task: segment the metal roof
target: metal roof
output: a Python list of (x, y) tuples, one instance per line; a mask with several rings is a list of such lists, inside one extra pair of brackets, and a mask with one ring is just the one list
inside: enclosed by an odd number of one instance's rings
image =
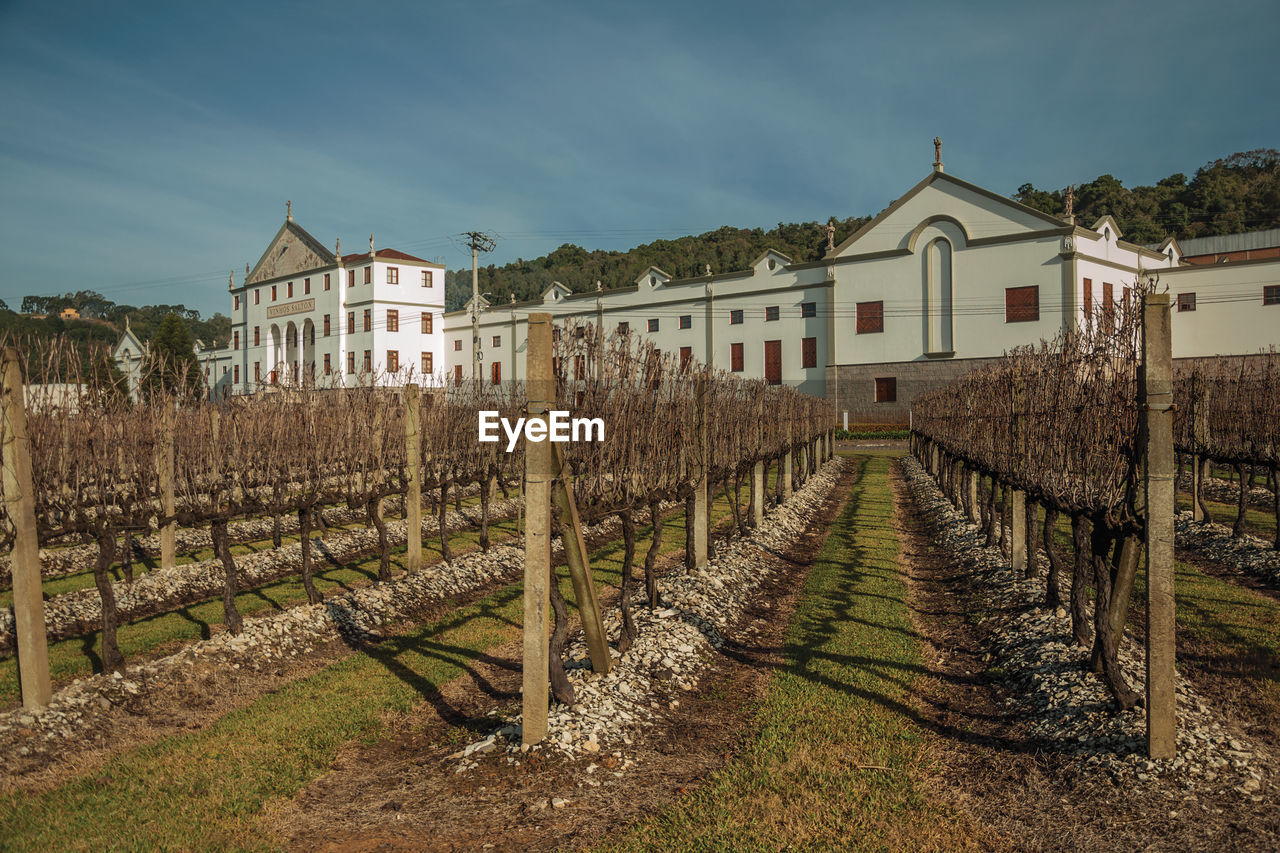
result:
[(1185, 239), (1178, 240), (1184, 256), (1192, 256), (1280, 247), (1280, 228), (1242, 233)]

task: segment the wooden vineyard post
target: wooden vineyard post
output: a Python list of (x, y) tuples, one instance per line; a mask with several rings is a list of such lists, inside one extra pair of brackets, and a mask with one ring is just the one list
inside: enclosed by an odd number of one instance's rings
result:
[[(525, 571), (523, 597), (522, 744), (532, 745), (543, 741), (548, 728), (549, 670), (548, 625), (550, 566), (550, 497), (553, 475), (552, 444), (545, 440), (526, 442), (526, 508)], [(527, 370), (528, 418), (546, 420), (549, 407), (554, 404), (555, 382), (552, 360), (552, 329), (550, 313), (532, 313), (528, 318)]]
[(697, 446), (695, 454), (694, 511), (694, 563), (696, 568), (703, 568), (708, 564), (709, 542), (709, 511), (708, 478), (710, 463), (708, 443), (708, 429), (706, 415), (706, 375), (699, 375), (696, 380), (695, 391), (695, 441)]
[(763, 525), (764, 517), (764, 499), (765, 481), (764, 464), (761, 460), (753, 465), (751, 476), (752, 500), (752, 508), (753, 512), (752, 525), (758, 529)]
[(969, 521), (973, 523), (977, 523), (980, 517), (979, 508), (979, 476), (976, 471), (966, 466), (964, 476), (969, 499), (968, 501), (967, 516)]
[(1205, 437), (1204, 423), (1205, 407), (1202, 403), (1201, 396), (1202, 389), (1195, 373), (1192, 377), (1192, 392), (1190, 396), (1191, 410), (1190, 414), (1192, 427), (1193, 443), (1196, 452), (1192, 456), (1191, 470), (1192, 486), (1191, 505), (1193, 522), (1202, 522), (1206, 520), (1202, 504), (1202, 498), (1204, 467), (1204, 459), (1199, 452)]
[(786, 449), (783, 455), (782, 463), (779, 475), (783, 480), (782, 491), (783, 500), (787, 501), (791, 499), (793, 493), (792, 482), (792, 459), (793, 453), (791, 445), (791, 435), (789, 425), (786, 434)]
[(1016, 489), (1011, 489), (1012, 509), (1010, 526), (1011, 546), (1011, 567), (1015, 578), (1020, 579), (1025, 575), (1027, 562), (1026, 537), (1026, 492)]
[(176, 532), (177, 522), (171, 518), (176, 511), (175, 489), (174, 420), (173, 401), (165, 400), (162, 408), (159, 465), (159, 480), (162, 514), (172, 519), (160, 527), (161, 567), (165, 569), (172, 569), (176, 564)]
[(3, 433), (2, 463), (5, 510), (16, 531), (11, 556), (11, 577), (21, 699), (25, 710), (39, 710), (47, 707), (52, 698), (41, 577), (41, 570), (35, 518), (35, 501), (21, 367), (17, 349), (5, 347), (0, 375), (0, 415)]
[(413, 572), (419, 570), (422, 564), (422, 530), (420, 442), (419, 389), (415, 383), (405, 385), (405, 443), (408, 480), (405, 501), (406, 535), (406, 571)]
[(611, 667), (611, 658), (594, 583), (590, 573), (588, 554), (574, 497), (566, 477), (568, 472), (560, 445), (553, 445), (554, 463), (558, 476), (552, 488), (552, 498), (560, 515), (559, 524), (561, 540), (569, 570), (594, 671), (600, 674), (607, 674)]
[(1169, 300), (1168, 294), (1149, 294), (1144, 297), (1142, 331), (1144, 381), (1140, 392), (1145, 422), (1145, 479), (1147, 603), (1146, 699), (1148, 755), (1153, 759), (1174, 758), (1176, 747), (1174, 548), (1173, 515), (1174, 511), (1173, 404), (1171, 338)]

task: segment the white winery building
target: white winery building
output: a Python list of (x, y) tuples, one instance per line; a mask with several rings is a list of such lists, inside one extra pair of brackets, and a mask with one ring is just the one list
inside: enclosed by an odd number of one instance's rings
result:
[[(1068, 215), (1049, 215), (948, 174), (938, 161), (926, 177), (819, 261), (798, 263), (776, 251), (765, 251), (749, 268), (678, 279), (653, 266), (626, 287), (577, 294), (555, 282), (536, 300), (501, 305), (480, 301), (478, 348), (482, 382), (525, 379), (526, 318), (533, 311), (648, 336), (665, 352), (830, 398), (856, 422), (905, 422), (912, 397), (1014, 347), (1050, 337), (1124, 301), (1137, 281), (1153, 273), (1174, 298), (1174, 358), (1251, 353), (1280, 343), (1280, 258), (1273, 254), (1221, 263), (1186, 263), (1175, 239), (1149, 248), (1127, 242), (1109, 215), (1085, 227)], [(444, 314), (444, 267), (388, 248), (349, 255), (328, 251), (289, 217), (240, 285), (231, 282), (233, 337), (230, 348), (205, 354), (213, 387), (240, 395), (274, 383), (326, 386), (357, 381), (368, 372), (396, 373), (427, 385), (472, 377), (473, 343), (471, 307)]]

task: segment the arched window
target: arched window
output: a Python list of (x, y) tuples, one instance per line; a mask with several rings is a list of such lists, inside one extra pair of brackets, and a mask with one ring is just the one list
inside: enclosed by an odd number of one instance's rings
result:
[(952, 245), (946, 238), (938, 237), (929, 243), (924, 254), (924, 293), (925, 353), (949, 353), (954, 351), (952, 331), (953, 322), (953, 290)]

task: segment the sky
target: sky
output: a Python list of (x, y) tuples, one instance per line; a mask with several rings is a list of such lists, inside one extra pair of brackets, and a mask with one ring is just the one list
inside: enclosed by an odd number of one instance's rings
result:
[(239, 282), (284, 220), (287, 199), (297, 222), (329, 247), (340, 236), (345, 251), (364, 251), (369, 240), (458, 268), (470, 265), (459, 232), (482, 229), (499, 235), (491, 264), (540, 256), (567, 242), (593, 249), (616, 249), (726, 226), (749, 227), (877, 213), (928, 173), (938, 135), (947, 172), (1009, 196), (1026, 181), (1050, 190), (1111, 173), (1132, 187), (1238, 152), (1280, 146), (1280, 3), (1265, 2), (830, 2), (451, 2), (175, 3), (0, 0), (0, 297), (16, 310), (24, 296), (90, 289), (127, 304), (183, 303), (208, 315), (229, 312), (228, 272)]

